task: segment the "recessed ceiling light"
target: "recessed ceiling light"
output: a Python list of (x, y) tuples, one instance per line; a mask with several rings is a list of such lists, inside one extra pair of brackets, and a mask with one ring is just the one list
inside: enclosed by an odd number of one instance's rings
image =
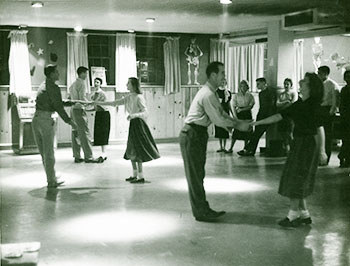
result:
[(226, 4), (224, 5), (228, 4), (231, 4), (232, 2), (232, 0), (220, 0), (221, 5), (222, 4)]
[(78, 26), (74, 27), (74, 30), (78, 32), (81, 32), (82, 31), (82, 27), (81, 26)]
[(42, 8), (44, 5), (44, 3), (40, 1), (35, 1), (31, 3), (31, 6), (34, 8)]
[(146, 22), (149, 23), (154, 23), (155, 22), (155, 18), (146, 18)]
[(130, 33), (134, 33), (136, 31), (133, 29), (129, 29), (128, 32)]

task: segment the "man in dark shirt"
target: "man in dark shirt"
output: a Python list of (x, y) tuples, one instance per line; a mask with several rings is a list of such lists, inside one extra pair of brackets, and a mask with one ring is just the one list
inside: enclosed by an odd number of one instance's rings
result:
[(59, 77), (59, 73), (55, 65), (49, 65), (45, 67), (44, 72), (47, 80), (39, 88), (36, 100), (36, 111), (32, 123), (34, 137), (41, 155), (47, 178), (48, 188), (54, 188), (64, 183), (64, 181), (58, 181), (56, 175), (54, 167), (55, 163), (54, 148), (54, 137), (55, 133), (54, 128), (54, 121), (52, 117), (53, 112), (57, 112), (62, 119), (73, 127), (77, 127), (73, 120), (71, 120), (65, 111), (63, 105), (60, 88), (55, 83)]
[[(265, 78), (259, 78), (255, 81), (257, 82), (257, 87), (260, 91), (259, 96), (259, 111), (257, 115), (257, 121), (261, 120), (272, 115), (276, 112), (276, 93), (272, 89), (267, 87), (267, 83)], [(252, 134), (250, 139), (244, 149), (238, 152), (239, 155), (244, 156), (254, 156), (260, 139), (266, 131), (269, 126), (267, 125), (260, 125), (255, 127), (254, 133)]]
[(344, 81), (346, 82), (346, 86), (345, 86), (341, 89), (340, 98), (340, 106), (339, 108), (341, 120), (342, 138), (342, 146), (340, 151), (338, 157), (340, 161), (340, 167), (350, 167), (350, 70), (346, 70), (344, 74)]

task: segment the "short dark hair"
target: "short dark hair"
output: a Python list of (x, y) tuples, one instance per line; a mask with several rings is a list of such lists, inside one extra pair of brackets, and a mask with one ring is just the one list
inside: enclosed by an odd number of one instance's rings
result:
[(103, 82), (101, 78), (97, 77), (94, 79), (94, 81), (98, 80), (102, 85), (102, 81)]
[(323, 97), (324, 86), (322, 81), (318, 76), (316, 73), (312, 73), (308, 72), (305, 75), (305, 77), (308, 77), (309, 81), (310, 94), (310, 98), (313, 104), (316, 105), (320, 105)]
[(318, 68), (318, 72), (321, 72), (327, 75), (331, 74), (330, 73), (330, 68), (327, 66), (321, 66)]
[(58, 65), (51, 64), (47, 65), (44, 69), (44, 73), (46, 77), (50, 77), (50, 74), (54, 72), (55, 72), (56, 68), (57, 70), (57, 66)]
[(283, 81), (285, 82), (289, 82), (291, 85), (292, 87), (293, 85), (293, 81), (289, 78), (287, 78)]
[(224, 66), (224, 64), (220, 62), (216, 61), (212, 62), (207, 66), (206, 71), (207, 78), (210, 78), (210, 76), (212, 73), (216, 73), (216, 75), (219, 71), (219, 66)]
[(258, 79), (257, 77), (256, 82), (262, 82), (267, 83), (266, 79), (263, 77), (259, 78)]
[(88, 71), (88, 68), (84, 67), (85, 66), (80, 66), (79, 68), (78, 66), (77, 72), (78, 76), (82, 73), (84, 73)]
[(137, 94), (142, 94), (140, 87), (140, 84), (138, 79), (134, 77), (129, 77), (129, 81), (130, 81), (134, 89)]
[(350, 70), (346, 70), (343, 75), (344, 80), (345, 78), (346, 75), (350, 75)]

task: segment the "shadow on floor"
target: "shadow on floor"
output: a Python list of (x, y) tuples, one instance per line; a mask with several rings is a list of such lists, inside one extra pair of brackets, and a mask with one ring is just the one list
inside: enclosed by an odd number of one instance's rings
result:
[(281, 217), (268, 216), (262, 215), (253, 214), (236, 212), (227, 212), (219, 221), (218, 219), (218, 223), (233, 224), (255, 225), (257, 226), (273, 228), (278, 229), (282, 228), (278, 226), (277, 223), (281, 218)]
[(32, 197), (45, 199), (49, 201), (57, 201), (58, 199), (61, 201), (83, 201), (92, 200), (93, 198), (92, 196), (100, 190), (105, 190), (120, 189), (120, 187), (92, 187), (70, 188), (61, 188), (57, 189), (53, 188), (49, 189), (46, 187), (42, 187), (44, 188), (35, 189), (31, 191), (28, 192)]

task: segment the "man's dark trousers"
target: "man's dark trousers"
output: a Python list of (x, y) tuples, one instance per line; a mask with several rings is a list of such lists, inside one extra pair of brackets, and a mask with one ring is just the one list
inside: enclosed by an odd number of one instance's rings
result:
[(208, 135), (207, 128), (193, 124), (186, 124), (181, 131), (180, 136), (180, 146), (183, 159), (184, 163), (185, 173), (188, 185), (190, 199), (192, 210), (192, 212), (195, 217), (199, 217), (206, 214), (209, 209), (209, 205), (206, 200), (206, 196), (203, 184), (205, 174), (206, 152), (207, 151)]

